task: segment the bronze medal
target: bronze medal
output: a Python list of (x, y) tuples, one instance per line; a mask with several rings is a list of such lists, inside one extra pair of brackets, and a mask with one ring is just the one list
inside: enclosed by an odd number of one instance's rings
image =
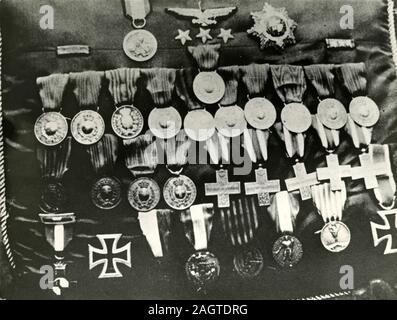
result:
[(113, 114), (111, 119), (111, 123), (113, 130), (120, 138), (125, 139), (130, 139), (134, 138), (140, 134), (143, 129), (144, 125), (144, 119), (140, 111), (135, 107), (131, 105), (123, 105), (115, 110)]
[(46, 213), (58, 213), (65, 209), (68, 200), (66, 194), (65, 188), (63, 186), (60, 182), (49, 182), (43, 186), (41, 196), (40, 209)]
[(235, 105), (236, 106), (220, 107), (214, 117), (215, 121), (215, 125), (217, 129), (223, 136), (228, 137), (235, 137), (241, 135), (247, 127), (247, 123), (245, 119), (244, 112), (239, 106)]
[(282, 110), (281, 115), (281, 119), (283, 124), (290, 132), (297, 133), (303, 133), (310, 128), (312, 122), (312, 118), (310, 113), (306, 106), (300, 103), (288, 103)]
[(375, 125), (378, 121), (380, 117), (380, 112), (378, 107), (376, 103), (368, 97), (360, 96), (355, 98), (351, 102), (349, 106), (349, 111), (352, 118), (358, 125), (365, 127), (371, 127)]
[(156, 39), (152, 33), (146, 30), (133, 30), (125, 36), (123, 44), (123, 48), (126, 55), (132, 60), (139, 62), (150, 60), (157, 52), (158, 44)]
[(203, 71), (198, 74), (195, 78), (193, 82), (193, 89), (194, 93), (198, 99), (202, 102), (206, 104), (214, 104), (219, 102), (223, 97), (225, 93), (225, 82), (219, 74), (215, 72)]
[(44, 145), (49, 146), (53, 146), (57, 145), (63, 141), (66, 137), (68, 132), (68, 124), (65, 118), (61, 113), (57, 112), (46, 112), (38, 117), (34, 126), (34, 132), (36, 137), (38, 141)]
[(148, 121), (149, 127), (152, 133), (157, 137), (161, 139), (168, 139), (172, 138), (176, 136), (180, 130), (182, 126), (182, 120), (180, 115), (176, 109), (172, 107), (165, 108), (157, 108), (153, 109), (149, 115)]
[(76, 115), (72, 120), (71, 125), (71, 129), (72, 135), (77, 142), (84, 145), (89, 145), (97, 143), (102, 137), (105, 131), (105, 125), (104, 121), (102, 117), (98, 112), (90, 110), (83, 110)]
[(220, 272), (220, 266), (218, 258), (215, 255), (208, 251), (198, 251), (191, 255), (187, 261), (185, 268), (188, 279), (199, 289), (197, 290), (205, 289), (208, 285), (212, 284), (218, 279)]
[(117, 179), (109, 177), (102, 177), (93, 184), (91, 191), (91, 197), (93, 204), (97, 207), (101, 209), (106, 210), (112, 209), (118, 206), (121, 201), (121, 184)]
[(268, 129), (275, 123), (277, 115), (276, 110), (274, 106), (270, 101), (265, 98), (261, 98), (257, 97), (249, 100), (245, 106), (244, 111), (245, 117), (247, 121), (253, 128), (258, 129), (264, 130)]
[(324, 225), (323, 229), (321, 231), (321, 241), (323, 245), (328, 251), (335, 252), (340, 252), (346, 249), (350, 242), (351, 238), (351, 234), (349, 229), (343, 222), (339, 221), (331, 221)]
[(286, 234), (277, 239), (273, 246), (272, 250), (273, 256), (278, 265), (284, 268), (291, 268), (295, 266), (302, 259), (303, 253), (303, 248), (301, 243), (298, 238), (292, 235), (288, 235)]
[(129, 202), (133, 209), (141, 212), (145, 212), (153, 210), (156, 207), (160, 200), (160, 188), (157, 183), (152, 178), (143, 177), (135, 180), (130, 184), (128, 192), (128, 198)]
[(243, 278), (249, 279), (254, 278), (259, 275), (263, 268), (264, 264), (264, 260), (262, 255), (260, 251), (256, 248), (243, 248), (235, 255), (233, 260), (235, 271)]
[(193, 181), (189, 177), (182, 175), (168, 179), (164, 186), (163, 193), (164, 199), (168, 205), (172, 208), (176, 210), (183, 210), (187, 209), (192, 206), (196, 198), (197, 194), (197, 190), (195, 185)]
[(205, 141), (212, 137), (215, 132), (215, 122), (213, 116), (207, 111), (203, 109), (195, 110), (189, 112), (186, 116), (184, 120), (184, 128), (186, 133), (192, 140), (197, 141)]
[(339, 100), (328, 98), (323, 100), (319, 103), (317, 113), (320, 120), (323, 125), (330, 129), (337, 130), (341, 129), (346, 125), (347, 121), (347, 113), (343, 105)]

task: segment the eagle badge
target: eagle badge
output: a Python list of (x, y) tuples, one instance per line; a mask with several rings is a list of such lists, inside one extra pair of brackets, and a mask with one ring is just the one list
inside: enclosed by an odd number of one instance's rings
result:
[(207, 9), (203, 10), (201, 6), (201, 1), (199, 1), (199, 8), (166, 8), (167, 13), (175, 14), (184, 18), (192, 18), (192, 23), (196, 25), (200, 25), (202, 27), (207, 27), (218, 24), (217, 18), (224, 18), (236, 12), (237, 7), (228, 7)]
[(275, 8), (265, 2), (263, 10), (256, 12), (252, 12), (251, 15), (255, 23), (253, 27), (247, 31), (248, 33), (258, 37), (260, 41), (261, 50), (268, 47), (275, 47), (280, 49), (284, 49), (286, 45), (295, 43), (296, 41), (294, 36), (294, 32), (297, 27), (297, 23), (293, 20), (289, 18), (288, 13), (285, 8)]

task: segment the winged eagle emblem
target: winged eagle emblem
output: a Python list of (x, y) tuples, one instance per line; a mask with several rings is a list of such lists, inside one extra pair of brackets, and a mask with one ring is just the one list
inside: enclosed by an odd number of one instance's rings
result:
[(216, 8), (203, 10), (199, 2), (199, 9), (193, 8), (167, 8), (165, 12), (171, 13), (187, 18), (193, 18), (192, 21), (193, 24), (197, 24), (203, 27), (206, 27), (212, 25), (217, 24), (216, 18), (229, 16), (237, 10), (237, 7), (232, 7)]

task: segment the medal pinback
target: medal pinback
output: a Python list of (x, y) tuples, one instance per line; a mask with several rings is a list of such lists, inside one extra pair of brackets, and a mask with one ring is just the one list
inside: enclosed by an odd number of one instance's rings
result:
[(68, 131), (68, 124), (66, 119), (62, 114), (62, 98), (69, 79), (69, 75), (61, 74), (56, 74), (45, 77), (37, 78), (37, 84), (39, 87), (40, 96), (42, 101), (42, 110), (43, 112), (37, 119), (34, 126), (34, 131), (36, 139), (42, 144), (48, 146), (54, 146), (59, 144), (67, 137)]
[(140, 76), (140, 71), (136, 69), (121, 68), (121, 69), (106, 71), (105, 75), (109, 83), (109, 89), (114, 101), (116, 110), (112, 113), (111, 121), (112, 129), (117, 136), (123, 139), (129, 139), (134, 138), (142, 132), (144, 125), (144, 119), (142, 114), (138, 108), (133, 105), (134, 96), (137, 90), (137, 82)]
[(118, 139), (114, 136), (110, 134), (105, 134), (101, 140), (97, 143), (88, 147), (87, 151), (89, 155), (92, 166), (97, 177), (92, 184), (90, 194), (92, 202), (97, 208), (104, 210), (108, 210), (116, 208), (122, 200), (121, 183), (113, 174), (115, 165), (118, 155)]
[(282, 65), (272, 65), (271, 69), (274, 86), (278, 95), (285, 105), (281, 113), (281, 120), (283, 127), (283, 138), (288, 158), (295, 159), (297, 163), (292, 166), (296, 177), (285, 180), (287, 190), (291, 192), (298, 190), (303, 201), (308, 200), (312, 198), (311, 191), (311, 187), (319, 183), (317, 179), (317, 172), (307, 173), (305, 165), (302, 160), (305, 148), (305, 136), (307, 131), (310, 127), (312, 122), (312, 117), (308, 109), (302, 102), (306, 87), (306, 82), (304, 72), (302, 66)]
[(204, 294), (215, 284), (219, 277), (220, 273), (220, 264), (218, 259), (213, 253), (208, 250), (208, 242), (209, 242), (212, 229), (214, 211), (211, 204), (192, 205), (189, 209), (182, 211), (180, 217), (184, 228), (185, 236), (192, 245), (195, 251), (187, 260), (185, 265), (185, 269), (188, 280), (192, 283), (192, 287), (198, 292)]
[(158, 164), (159, 158), (158, 160), (157, 144), (154, 137), (150, 132), (132, 139), (126, 140), (123, 141), (126, 154), (125, 160), (126, 166), (135, 178), (129, 185), (127, 197), (132, 208), (138, 212), (148, 212), (155, 209), (159, 202), (161, 197), (160, 187), (153, 178), (153, 175)]
[[(360, 150), (359, 160), (360, 166), (352, 167), (351, 171), (352, 175), (352, 180), (361, 180), (367, 190), (372, 190), (380, 209), (378, 213), (385, 222), (388, 216), (396, 217), (395, 202), (396, 183), (392, 172), (389, 147), (385, 145), (371, 144), (373, 127), (378, 122), (380, 115), (379, 108), (373, 100), (365, 95), (367, 90), (366, 67), (364, 63), (351, 63), (342, 65), (338, 68), (336, 73), (344, 86), (352, 96), (352, 101), (350, 101), (348, 119), (346, 129), (351, 138), (356, 149)], [(371, 229), (375, 248), (381, 243), (383, 237), (379, 235), (378, 230), (387, 228), (388, 222), (383, 226), (371, 221)], [(388, 254), (394, 252), (387, 245), (383, 254)]]
[(301, 260), (303, 256), (303, 245), (294, 233), (294, 227), (297, 216), (299, 212), (299, 201), (291, 194), (286, 191), (282, 191), (277, 193), (276, 193), (268, 210), (275, 223), (276, 229), (279, 234), (277, 240), (273, 243), (272, 250), (273, 257), (275, 261), (281, 268), (290, 269), (297, 265)]
[(40, 145), (37, 150), (37, 158), (40, 164), (41, 174), (43, 180), (42, 185), (40, 204), (40, 209), (45, 213), (61, 213), (68, 209), (69, 201), (69, 195), (62, 181), (65, 174), (68, 171), (70, 163), (71, 147), (71, 137), (68, 137), (58, 145), (51, 147)]
[(79, 143), (83, 145), (91, 145), (97, 143), (102, 137), (105, 131), (105, 124), (103, 118), (98, 112), (99, 108), (98, 104), (102, 81), (104, 76), (104, 72), (90, 71), (79, 73), (70, 73), (70, 82), (72, 83), (77, 101), (81, 111), (76, 114), (72, 120), (71, 125), (71, 132), (74, 139)]
[(126, 35), (123, 42), (123, 49), (126, 55), (132, 60), (138, 62), (142, 62), (150, 60), (156, 54), (158, 47), (157, 39), (155, 37), (151, 32), (143, 29), (146, 25), (146, 18), (150, 11), (151, 10), (149, 0), (124, 0), (126, 13), (126, 16), (130, 18), (132, 22), (132, 26), (136, 29)]
[(320, 101), (317, 110), (317, 114), (313, 116), (313, 125), (319, 136), (323, 147), (328, 154), (326, 158), (327, 167), (323, 167), (317, 168), (317, 176), (320, 183), (312, 187), (312, 194), (314, 203), (325, 224), (321, 232), (320, 238), (323, 245), (326, 249), (332, 252), (340, 252), (348, 247), (350, 240), (350, 231), (346, 225), (342, 222), (342, 216), (347, 196), (345, 183), (342, 179), (351, 177), (351, 169), (350, 165), (340, 165), (337, 154), (334, 153), (340, 142), (340, 130), (346, 125), (347, 119), (347, 114), (345, 109), (341, 102), (333, 98), (335, 85), (333, 71), (334, 65), (311, 65), (304, 68), (308, 79), (316, 90)]

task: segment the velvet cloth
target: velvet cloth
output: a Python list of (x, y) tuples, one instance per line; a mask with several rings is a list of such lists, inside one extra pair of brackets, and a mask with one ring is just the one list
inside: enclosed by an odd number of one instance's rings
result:
[[(6, 180), (8, 209), (10, 216), (8, 228), (16, 266), (13, 289), (7, 291), (7, 296), (13, 298), (54, 298), (53, 293), (39, 289), (40, 266), (51, 263), (52, 249), (45, 239), (43, 226), (38, 217), (41, 179), (35, 152), (38, 143), (34, 138), (33, 125), (41, 110), (41, 102), (35, 81), (37, 77), (51, 74), (130, 67), (149, 68), (154, 67), (189, 68), (195, 65), (185, 47), (174, 39), (178, 29), (190, 29), (194, 45), (199, 43), (194, 37), (200, 31), (187, 20), (178, 19), (165, 13), (165, 7), (197, 7), (196, 0), (151, 0), (152, 10), (147, 19), (147, 29), (156, 36), (159, 46), (157, 54), (149, 62), (137, 63), (127, 59), (122, 49), (123, 38), (132, 28), (118, 0), (50, 0), (45, 2), (53, 6), (55, 15), (55, 30), (42, 30), (39, 25), (41, 1), (2, 0), (1, 5), (1, 23), (3, 35), (3, 104), (6, 151)], [(341, 7), (346, 4), (346, 0), (267, 0), (273, 7), (286, 7), (290, 17), (297, 22), (296, 43), (282, 51), (272, 49), (260, 50), (258, 40), (245, 33), (253, 24), (249, 12), (260, 11), (264, 3), (256, 0), (202, 0), (203, 8), (235, 5), (239, 8), (236, 14), (220, 22), (211, 33), (215, 41), (220, 28), (232, 28), (235, 39), (222, 45), (219, 66), (259, 63), (308, 65), (317, 63), (336, 64), (364, 61), (367, 68), (368, 96), (375, 100), (381, 110), (381, 117), (373, 132), (373, 143), (386, 143), (390, 145), (393, 169), (397, 163), (396, 127), (397, 115), (397, 81), (390, 43), (386, 0), (349, 0), (354, 10), (354, 30), (340, 29)], [(102, 212), (91, 205), (87, 191), (95, 177), (83, 147), (73, 141), (71, 170), (67, 173), (64, 180), (73, 200), (71, 209), (77, 216), (74, 239), (67, 248), (68, 278), (77, 281), (77, 287), (65, 292), (65, 297), (73, 299), (86, 298), (166, 298), (183, 299), (197, 297), (191, 290), (185, 278), (184, 263), (192, 251), (184, 236), (181, 225), (175, 220), (172, 241), (173, 255), (171, 264), (159, 264), (152, 258), (150, 249), (137, 222), (137, 216), (124, 197), (122, 204), (112, 211)], [(348, 182), (348, 199), (344, 213), (344, 221), (351, 228), (352, 240), (348, 249), (338, 254), (329, 253), (322, 246), (318, 235), (313, 234), (322, 227), (322, 220), (311, 203), (302, 203), (296, 230), (305, 250), (303, 261), (291, 272), (281, 271), (274, 266), (271, 254), (271, 245), (277, 236), (266, 209), (260, 212), (260, 225), (256, 239), (265, 259), (265, 268), (256, 280), (241, 280), (232, 270), (234, 251), (222, 231), (219, 214), (215, 218), (210, 248), (221, 261), (221, 278), (215, 289), (208, 294), (208, 298), (237, 298), (241, 299), (294, 298), (339, 291), (340, 266), (353, 265), (356, 287), (365, 286), (369, 280), (380, 277), (388, 281), (396, 281), (397, 254), (383, 255), (384, 243), (374, 249), (369, 221), (383, 222), (377, 214), (377, 202), (370, 191), (366, 191), (361, 181)], [(132, 241), (132, 269), (121, 266), (123, 278), (113, 279), (98, 279), (100, 268), (88, 271), (88, 243), (100, 247), (95, 234), (123, 233), (120, 245)], [(283, 177), (291, 167), (283, 154), (281, 141), (271, 137), (269, 149), (271, 177)], [(311, 129), (306, 140), (306, 161), (308, 172), (324, 165), (325, 156), (315, 132)], [(202, 196), (204, 183), (214, 181), (214, 168), (204, 165), (188, 167), (185, 173), (195, 180)], [(350, 138), (342, 132), (342, 144), (337, 150), (341, 164), (359, 165), (358, 154), (354, 149)], [(56, 46), (73, 44), (90, 45), (90, 56), (56, 57)], [(355, 49), (326, 49), (325, 38), (353, 38), (356, 44)], [(105, 87), (100, 98), (100, 109), (109, 130), (112, 105), (110, 96)], [(69, 89), (64, 96), (64, 107), (67, 116), (72, 117), (77, 111), (76, 102)], [(136, 103), (146, 118), (150, 111), (148, 96), (143, 92), (137, 96)], [(313, 114), (316, 109), (316, 95), (310, 85), (303, 99)], [(125, 189), (132, 177), (120, 160), (116, 173), (123, 181)], [(338, 83), (335, 96), (347, 107), (351, 97)], [(266, 96), (273, 101), (279, 113), (282, 106), (269, 80)], [(162, 186), (169, 175), (164, 167), (156, 171), (156, 179)], [(245, 95), (243, 88), (239, 94), (239, 100), (243, 106)], [(214, 200), (202, 197), (201, 202)], [(252, 181), (253, 175), (242, 179)], [(174, 103), (184, 112), (179, 102)]]

